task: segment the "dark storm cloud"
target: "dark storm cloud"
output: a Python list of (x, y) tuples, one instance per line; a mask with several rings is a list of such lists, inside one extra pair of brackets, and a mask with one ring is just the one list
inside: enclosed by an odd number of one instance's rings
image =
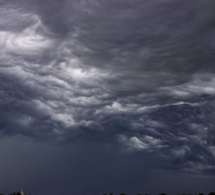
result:
[(1, 1), (0, 16), (0, 118), (1, 136), (18, 134), (34, 138), (41, 141), (47, 140), (56, 143), (68, 143), (78, 139), (121, 144), (123, 149), (139, 151), (141, 155), (147, 155), (151, 153), (160, 158), (163, 163), (162, 168), (181, 170), (194, 173), (214, 172), (215, 161), (214, 106), (215, 85), (214, 80), (214, 25), (214, 3), (209, 1), (179, 1), (173, 0), (153, 1), (120, 1), (93, 0), (85, 1), (45, 1), (34, 0), (17, 2), (9, 1)]

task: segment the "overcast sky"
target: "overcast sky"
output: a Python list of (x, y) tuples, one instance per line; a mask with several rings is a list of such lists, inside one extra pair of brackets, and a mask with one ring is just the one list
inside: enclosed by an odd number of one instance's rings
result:
[(129, 194), (146, 193), (159, 193), (163, 191), (170, 193), (193, 193), (214, 191), (215, 173), (215, 38), (215, 2), (210, 0), (0, 0), (0, 192), (9, 193), (24, 188), (25, 192), (34, 195), (55, 195), (59, 194), (86, 195), (100, 195), (111, 192), (116, 193), (125, 192)]

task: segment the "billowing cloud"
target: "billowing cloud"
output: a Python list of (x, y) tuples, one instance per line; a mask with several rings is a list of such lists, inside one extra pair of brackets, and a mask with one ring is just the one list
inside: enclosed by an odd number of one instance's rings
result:
[(215, 48), (214, 39), (214, 3), (207, 0), (183, 1), (170, 0), (156, 1), (105, 0), (55, 1), (45, 1), (33, 0), (16, 3), (12, 1), (0, 1), (0, 110), (0, 128), (1, 136), (21, 135), (33, 138), (40, 141), (48, 141), (52, 143), (69, 143), (79, 139), (99, 142), (118, 143), (121, 148), (130, 151), (136, 151), (143, 155), (153, 154), (159, 157), (169, 170), (181, 170), (198, 174), (203, 173), (214, 172), (215, 167), (214, 100), (215, 89), (214, 66), (215, 59), (213, 53)]

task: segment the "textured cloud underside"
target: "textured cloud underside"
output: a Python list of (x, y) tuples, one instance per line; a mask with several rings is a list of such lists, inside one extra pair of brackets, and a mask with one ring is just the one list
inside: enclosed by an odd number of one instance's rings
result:
[(17, 4), (12, 1), (2, 1), (0, 3), (0, 131), (2, 136), (18, 134), (31, 137), (38, 140), (65, 143), (80, 139), (105, 142), (118, 143), (127, 150), (136, 150), (142, 154), (152, 153), (162, 159), (167, 169), (177, 169), (195, 173), (213, 173), (215, 169), (215, 147), (214, 118), (215, 106), (214, 51), (215, 47), (214, 38), (214, 3), (207, 0), (183, 1), (170, 0), (154, 1), (125, 0), (59, 1), (21, 1)]

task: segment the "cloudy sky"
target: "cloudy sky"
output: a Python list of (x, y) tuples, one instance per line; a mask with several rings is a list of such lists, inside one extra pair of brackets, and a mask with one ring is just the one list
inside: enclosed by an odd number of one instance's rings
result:
[(215, 173), (215, 8), (215, 2), (210, 0), (0, 0), (0, 189), (4, 194), (23, 189), (33, 195), (65, 194), (82, 195), (100, 195), (111, 192), (116, 194), (122, 192), (134, 194), (141, 193), (159, 193), (163, 191), (176, 194), (183, 192), (193, 193), (214, 191)]

